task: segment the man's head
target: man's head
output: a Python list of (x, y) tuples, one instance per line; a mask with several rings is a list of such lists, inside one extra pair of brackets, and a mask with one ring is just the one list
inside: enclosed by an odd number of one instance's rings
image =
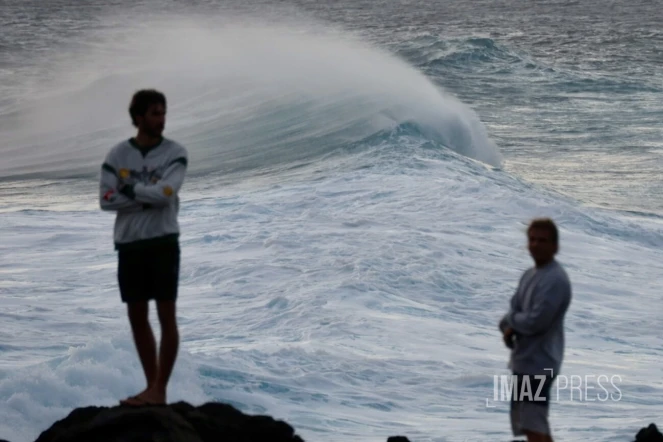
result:
[(558, 230), (554, 222), (548, 218), (538, 218), (531, 221), (527, 231), (528, 237), (528, 248), (531, 255), (537, 266), (544, 265), (551, 261), (558, 251), (558, 243), (559, 241)]
[(152, 89), (147, 90), (140, 90), (135, 93), (132, 98), (129, 110), (133, 125), (141, 132), (151, 137), (160, 137), (165, 126), (166, 103), (166, 99), (163, 93)]

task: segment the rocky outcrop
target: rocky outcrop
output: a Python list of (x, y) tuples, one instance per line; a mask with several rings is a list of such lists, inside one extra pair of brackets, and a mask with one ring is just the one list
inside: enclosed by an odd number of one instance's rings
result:
[(253, 416), (245, 414), (230, 405), (219, 403), (208, 403), (195, 407), (183, 401), (165, 406), (132, 407), (126, 406), (104, 407), (88, 407), (75, 409), (68, 416), (54, 424), (40, 435), (36, 442), (183, 442), (242, 441), (303, 442), (290, 425), (269, 416), (257, 415)]
[[(65, 418), (55, 423), (47, 430), (43, 432), (35, 442), (235, 442), (304, 442), (302, 438), (296, 434), (292, 426), (285, 422), (266, 415), (247, 415), (230, 405), (212, 402), (199, 406), (193, 406), (183, 401), (165, 406), (133, 407), (125, 406), (103, 407), (87, 407), (75, 409)], [(663, 442), (663, 436), (654, 423), (637, 431), (634, 442)], [(407, 437), (400, 435), (388, 437), (387, 442), (410, 442)]]
[(652, 422), (648, 427), (644, 427), (637, 433), (635, 438), (635, 442), (663, 442), (663, 434), (658, 430), (657, 426)]

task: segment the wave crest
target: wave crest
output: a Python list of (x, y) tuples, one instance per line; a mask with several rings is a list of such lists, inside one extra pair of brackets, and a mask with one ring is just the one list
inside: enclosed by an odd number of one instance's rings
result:
[[(130, 50), (107, 41), (102, 52), (89, 53), (83, 60), (76, 60), (86, 74), (87, 86), (54, 97), (37, 99), (29, 108), (14, 114), (12, 125), (5, 130), (0, 177), (31, 174), (62, 177), (96, 174), (101, 160), (110, 145), (132, 132), (126, 108), (132, 92), (141, 87), (155, 87), (164, 91), (169, 99), (168, 135), (190, 147), (192, 174), (264, 167), (312, 158), (405, 123), (415, 123), (423, 135), (459, 153), (494, 166), (501, 165), (501, 156), (474, 112), (466, 106), (434, 85), (421, 73), (397, 57), (348, 36), (322, 30), (259, 24), (216, 27), (197, 21), (178, 20), (151, 22), (147, 27), (127, 28), (127, 38), (140, 43)], [(63, 71), (63, 77), (71, 81), (80, 80)]]

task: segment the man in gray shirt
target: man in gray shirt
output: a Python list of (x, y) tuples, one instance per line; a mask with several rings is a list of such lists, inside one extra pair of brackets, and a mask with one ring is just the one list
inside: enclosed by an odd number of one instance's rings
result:
[[(136, 136), (121, 141), (109, 150), (102, 165), (99, 186), (99, 203), (102, 210), (115, 213), (114, 234), (114, 247), (118, 253), (117, 279), (122, 302), (126, 304), (133, 337), (146, 379), (147, 387), (141, 393), (119, 401), (124, 405), (138, 406), (149, 405), (162, 405), (167, 403), (167, 387), (177, 356), (179, 345), (179, 334), (176, 315), (176, 302), (178, 297), (180, 266), (179, 224), (178, 217), (180, 205), (179, 193), (185, 179), (188, 163), (188, 150), (173, 140), (163, 136), (167, 102), (164, 94), (154, 89), (136, 91), (132, 98), (129, 111), (132, 122), (137, 129)], [(149, 301), (155, 301), (161, 329), (161, 342), (158, 349), (149, 319)]]
[(548, 421), (549, 399), (550, 388), (562, 365), (564, 350), (564, 318), (571, 301), (572, 293), (569, 277), (563, 268), (555, 259), (558, 249), (558, 230), (552, 219), (533, 219), (527, 230), (529, 251), (536, 265), (525, 271), (521, 278), (517, 289), (510, 302), (510, 309), (500, 322), (499, 327), (503, 334), (503, 340), (511, 350), (509, 367), (513, 373), (514, 386), (510, 414), (512, 431), (515, 436), (526, 435), (528, 442), (552, 442), (551, 430)]

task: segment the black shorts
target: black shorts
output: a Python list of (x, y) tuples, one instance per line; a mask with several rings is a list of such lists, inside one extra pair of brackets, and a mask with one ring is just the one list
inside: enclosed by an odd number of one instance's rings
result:
[(176, 301), (178, 293), (180, 263), (180, 248), (178, 242), (169, 242), (167, 243), (152, 244), (140, 248), (124, 250), (118, 250), (118, 270), (117, 275), (122, 302), (127, 303), (139, 301), (158, 300), (156, 301), (169, 300)]
[[(550, 402), (550, 394), (555, 376), (539, 376), (518, 374), (514, 374), (513, 381), (518, 383), (514, 386), (510, 409), (510, 417), (513, 436), (524, 436), (529, 431), (543, 434), (550, 435), (551, 431), (548, 419)], [(526, 378), (528, 378), (530, 384), (526, 384)]]

